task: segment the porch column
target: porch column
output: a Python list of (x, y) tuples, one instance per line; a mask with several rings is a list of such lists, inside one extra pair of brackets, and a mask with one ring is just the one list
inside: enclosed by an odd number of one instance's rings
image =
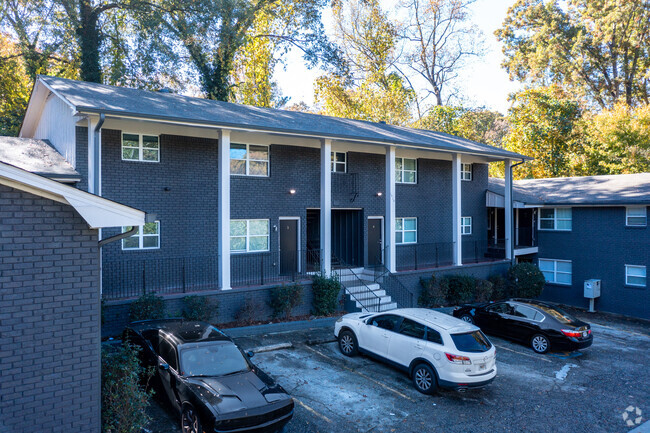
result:
[(504, 161), (505, 167), (505, 192), (504, 196), (505, 200), (504, 206), (505, 228), (505, 247), (506, 259), (512, 260), (513, 247), (513, 211), (512, 188), (512, 161), (508, 160)]
[(331, 218), (332, 213), (331, 208), (331, 139), (323, 139), (321, 142), (321, 164), (320, 169), (321, 173), (320, 180), (321, 183), (320, 188), (321, 191), (320, 200), (320, 260), (321, 271), (328, 276), (331, 272), (332, 238), (331, 227), (332, 223)]
[(395, 208), (395, 146), (386, 146), (386, 156), (385, 189), (386, 193), (385, 212), (386, 217), (385, 226), (385, 255), (384, 260), (386, 268), (391, 272), (396, 272), (396, 258), (395, 235), (395, 221), (396, 217)]
[(218, 141), (218, 188), (219, 192), (218, 203), (218, 282), (220, 290), (231, 290), (230, 243), (230, 138), (230, 130), (223, 129), (219, 130)]
[(462, 244), (461, 221), (462, 212), (461, 207), (461, 158), (460, 154), (452, 154), (452, 216), (453, 258), (453, 263), (456, 267), (462, 265)]

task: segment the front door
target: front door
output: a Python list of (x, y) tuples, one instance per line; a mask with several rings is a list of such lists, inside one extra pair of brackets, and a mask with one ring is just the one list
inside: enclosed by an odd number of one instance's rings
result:
[(378, 218), (368, 218), (368, 266), (374, 266), (382, 264), (382, 244), (383, 238), (382, 223), (382, 219)]
[(291, 275), (298, 272), (298, 263), (299, 259), (298, 248), (298, 219), (282, 219), (279, 224), (280, 234), (280, 271), (281, 275)]

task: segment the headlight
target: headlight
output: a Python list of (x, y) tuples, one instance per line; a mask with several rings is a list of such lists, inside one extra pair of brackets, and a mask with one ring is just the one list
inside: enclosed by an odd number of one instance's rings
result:
[(343, 321), (343, 317), (341, 317), (335, 321), (337, 322), (335, 323), (341, 323)]

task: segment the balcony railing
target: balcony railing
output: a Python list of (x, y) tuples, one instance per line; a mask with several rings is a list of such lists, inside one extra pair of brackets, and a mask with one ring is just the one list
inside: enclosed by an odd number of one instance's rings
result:
[[(453, 265), (453, 261), (454, 242), (438, 242), (436, 243), (422, 243), (407, 245), (398, 245), (396, 248), (396, 265), (398, 271), (426, 269), (449, 266)], [(476, 263), (493, 261), (498, 259), (490, 255), (488, 249), (489, 240), (462, 240), (462, 263)]]

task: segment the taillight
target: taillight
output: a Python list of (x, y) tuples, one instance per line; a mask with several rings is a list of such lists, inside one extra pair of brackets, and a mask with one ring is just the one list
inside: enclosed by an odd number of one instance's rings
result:
[(573, 337), (578, 338), (582, 336), (582, 331), (568, 330), (562, 329), (561, 332), (568, 337)]
[(456, 364), (471, 364), (471, 360), (467, 357), (448, 353), (444, 353), (449, 361)]

